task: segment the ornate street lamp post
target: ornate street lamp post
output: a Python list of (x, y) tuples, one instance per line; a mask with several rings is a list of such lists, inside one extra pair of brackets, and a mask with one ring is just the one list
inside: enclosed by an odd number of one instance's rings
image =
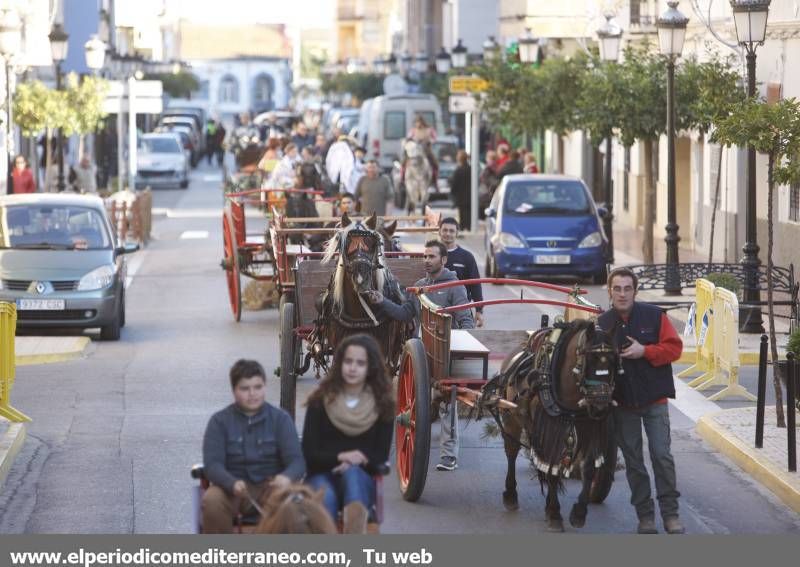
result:
[(467, 48), (462, 44), (462, 40), (459, 39), (456, 46), (452, 50), (452, 67), (455, 69), (461, 69), (467, 66), (468, 51)]
[(538, 62), (540, 48), (539, 39), (533, 36), (530, 28), (526, 28), (526, 34), (518, 39), (518, 46), (520, 62), (524, 64), (532, 64)]
[(12, 185), (12, 171), (14, 155), (14, 148), (12, 143), (13, 135), (12, 94), (12, 59), (21, 51), (22, 23), (16, 11), (8, 8), (0, 17), (0, 56), (4, 59), (6, 91), (5, 95), (6, 103), (6, 118), (5, 122), (6, 130), (6, 158), (8, 170), (6, 192), (9, 192)]
[(491, 63), (496, 61), (500, 59), (501, 53), (501, 47), (496, 41), (494, 36), (490, 36), (483, 44), (483, 57), (485, 63)]
[(435, 59), (435, 64), (437, 73), (446, 75), (449, 71), (451, 67), (451, 56), (443, 46), (440, 51), (437, 55)]
[[(614, 263), (613, 226), (613, 196), (612, 173), (612, 132), (608, 131), (606, 138), (604, 184), (605, 203), (607, 212), (603, 219), (604, 229), (608, 242), (608, 263)], [(616, 63), (618, 59), (622, 34), (621, 28), (612, 22), (613, 14), (605, 14), (606, 23), (596, 31), (599, 42), (601, 59), (608, 65)]]
[[(761, 311), (757, 304), (760, 300), (759, 281), (759, 247), (757, 242), (756, 191), (756, 154), (753, 146), (747, 146), (746, 241), (743, 247), (743, 256), (740, 262), (745, 268), (745, 282), (742, 302), (752, 306), (740, 309), (740, 331), (754, 333), (763, 331)], [(756, 47), (763, 44), (765, 39), (770, 0), (731, 0), (732, 7), (738, 42), (745, 50), (746, 54), (748, 86), (747, 95), (752, 98), (756, 95)]]
[(679, 1), (672, 0), (668, 3), (668, 9), (657, 21), (656, 25), (659, 39), (660, 50), (667, 60), (667, 141), (668, 157), (667, 180), (668, 202), (668, 218), (665, 241), (667, 246), (665, 295), (681, 295), (681, 282), (679, 264), (678, 243), (681, 239), (678, 235), (679, 226), (676, 221), (675, 151), (675, 101), (674, 82), (675, 62), (682, 52), (688, 20), (677, 8)]
[[(62, 77), (61, 64), (66, 59), (68, 47), (68, 35), (64, 30), (60, 23), (55, 23), (49, 36), (52, 58), (56, 68), (56, 89), (60, 91), (62, 88)], [(58, 192), (63, 192), (66, 187), (64, 177), (63, 148), (63, 132), (59, 127), (57, 137), (57, 162), (58, 166), (57, 189)]]
[(418, 53), (414, 59), (413, 68), (418, 74), (422, 75), (428, 71), (428, 58), (426, 54), (422, 53)]

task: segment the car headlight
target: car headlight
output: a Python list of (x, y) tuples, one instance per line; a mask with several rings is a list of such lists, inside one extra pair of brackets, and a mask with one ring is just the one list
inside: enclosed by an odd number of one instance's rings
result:
[(595, 247), (602, 245), (602, 237), (600, 232), (595, 231), (584, 238), (580, 243), (578, 247), (580, 248)]
[(500, 234), (499, 241), (503, 248), (525, 248), (526, 246), (524, 242), (519, 238), (515, 235), (507, 232), (503, 232)]
[(101, 289), (109, 286), (113, 282), (116, 271), (116, 267), (109, 265), (104, 265), (84, 275), (80, 280), (77, 289), (80, 291), (85, 291)]

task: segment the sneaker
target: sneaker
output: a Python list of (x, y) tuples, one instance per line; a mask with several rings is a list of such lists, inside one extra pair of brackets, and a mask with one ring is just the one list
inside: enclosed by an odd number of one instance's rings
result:
[(658, 534), (654, 518), (650, 517), (646, 517), (639, 520), (637, 531), (638, 534)]
[(453, 471), (458, 467), (456, 458), (451, 456), (444, 456), (436, 466), (436, 470), (443, 471)]
[(668, 534), (685, 534), (685, 529), (676, 514), (675, 516), (671, 516), (663, 518), (664, 528)]

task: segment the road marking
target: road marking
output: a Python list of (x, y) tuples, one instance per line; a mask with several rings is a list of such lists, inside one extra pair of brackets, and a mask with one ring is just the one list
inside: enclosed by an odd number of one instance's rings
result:
[(127, 290), (131, 287), (134, 277), (141, 267), (145, 256), (147, 253), (144, 251), (139, 251), (133, 255), (127, 263), (127, 275), (125, 285)]
[(179, 239), (207, 239), (209, 236), (209, 232), (204, 230), (188, 230), (190, 231), (185, 231), (180, 235)]
[(221, 174), (206, 174), (202, 176), (202, 180), (205, 182), (222, 182), (222, 178)]

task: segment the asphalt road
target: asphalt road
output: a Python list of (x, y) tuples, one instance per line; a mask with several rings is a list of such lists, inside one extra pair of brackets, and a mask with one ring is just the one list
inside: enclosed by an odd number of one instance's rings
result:
[[(278, 366), (278, 310), (246, 311), (238, 324), (231, 318), (223, 274), (218, 265), (222, 255), (220, 173), (203, 165), (193, 173), (190, 190), (159, 190), (155, 195), (154, 241), (133, 257), (126, 326), (118, 343), (95, 342), (88, 358), (63, 363), (18, 368), (13, 403), (33, 418), (26, 444), (0, 493), (0, 533), (190, 533), (193, 483), (188, 470), (201, 459), (201, 440), (208, 417), (231, 400), (227, 369), (239, 357), (257, 358), (269, 372)], [(434, 425), (430, 472), (422, 500), (413, 504), (401, 501), (394, 472), (384, 482), (386, 518), (381, 531), (388, 533), (538, 533), (544, 531), (544, 499), (528, 464), (521, 456), (517, 463), (521, 510), (507, 513), (500, 504), (506, 465), (500, 439), (483, 437), (483, 423), (462, 421), (462, 445), (458, 471), (436, 472), (438, 425)], [(673, 436), (683, 519), (690, 533), (800, 533), (800, 518), (704, 443), (693, 432), (694, 422), (671, 404)], [(623, 472), (618, 471), (612, 492), (604, 504), (591, 507), (584, 533), (631, 533), (637, 523)], [(520, 310), (501, 306), (488, 313), (489, 329), (523, 329), (537, 327), (541, 313), (536, 309)], [(519, 288), (492, 285), (485, 290), (488, 297), (518, 297)], [(562, 502), (565, 518), (580, 487), (569, 480)], [(316, 384), (312, 372), (299, 380), (299, 400)], [(479, 238), (467, 238), (462, 242), (476, 252), (482, 265)], [(604, 305), (604, 290), (589, 285), (592, 300)], [(278, 383), (268, 380), (268, 399), (277, 404)], [(747, 370), (742, 381), (753, 380)]]

